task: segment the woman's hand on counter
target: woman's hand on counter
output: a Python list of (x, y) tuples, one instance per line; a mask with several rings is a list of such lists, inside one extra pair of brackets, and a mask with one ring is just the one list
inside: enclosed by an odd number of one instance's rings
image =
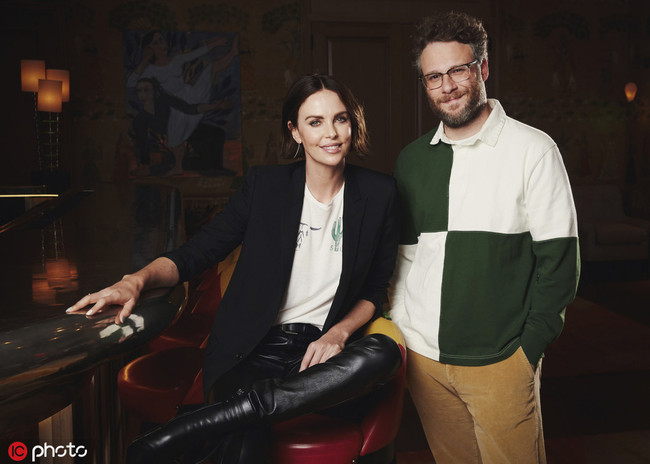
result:
[(122, 324), (127, 317), (132, 313), (134, 307), (138, 300), (144, 284), (141, 277), (134, 275), (125, 275), (123, 279), (111, 286), (97, 292), (88, 294), (72, 306), (65, 311), (69, 313), (77, 312), (91, 305), (93, 306), (86, 313), (87, 316), (91, 316), (112, 305), (118, 305), (122, 306), (115, 319), (115, 324)]
[(122, 306), (115, 319), (115, 324), (122, 324), (127, 317), (131, 314), (143, 290), (161, 287), (169, 287), (177, 284), (179, 279), (178, 270), (174, 262), (167, 258), (160, 257), (133, 274), (127, 274), (118, 282), (98, 292), (88, 294), (65, 311), (69, 313), (77, 312), (89, 305), (93, 305), (86, 313), (87, 317), (93, 315), (110, 305), (118, 305)]

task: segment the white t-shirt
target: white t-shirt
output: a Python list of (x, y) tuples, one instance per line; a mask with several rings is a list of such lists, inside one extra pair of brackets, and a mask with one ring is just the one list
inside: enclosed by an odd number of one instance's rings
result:
[(322, 329), (326, 319), (339, 284), (342, 267), (343, 227), (343, 199), (344, 185), (329, 204), (324, 204), (316, 200), (305, 184), (303, 207), (290, 280), (276, 324), (293, 323), (309, 323)]

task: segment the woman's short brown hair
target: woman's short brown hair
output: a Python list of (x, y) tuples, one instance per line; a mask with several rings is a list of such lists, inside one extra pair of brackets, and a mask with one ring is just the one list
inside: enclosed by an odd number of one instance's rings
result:
[(287, 159), (300, 158), (304, 157), (304, 149), (300, 151), (300, 148), (293, 138), (292, 133), (288, 125), (289, 121), (296, 128), (299, 109), (307, 98), (318, 91), (325, 89), (335, 92), (339, 97), (344, 105), (350, 117), (352, 129), (352, 138), (350, 152), (362, 157), (369, 154), (369, 139), (364, 116), (363, 108), (351, 91), (343, 84), (334, 78), (327, 75), (314, 74), (304, 76), (295, 81), (285, 97), (282, 109), (282, 156)]

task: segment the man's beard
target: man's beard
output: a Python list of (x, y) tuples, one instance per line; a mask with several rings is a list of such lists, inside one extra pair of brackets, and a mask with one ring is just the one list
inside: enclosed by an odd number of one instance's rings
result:
[[(469, 98), (462, 110), (458, 113), (451, 114), (442, 109), (442, 104), (438, 103), (428, 96), (428, 103), (434, 115), (442, 121), (445, 126), (455, 129), (463, 127), (476, 119), (481, 113), (487, 103), (487, 99), (485, 87), (476, 81), (469, 89), (467, 94)], [(453, 99), (461, 95), (460, 93), (456, 92), (443, 98)]]

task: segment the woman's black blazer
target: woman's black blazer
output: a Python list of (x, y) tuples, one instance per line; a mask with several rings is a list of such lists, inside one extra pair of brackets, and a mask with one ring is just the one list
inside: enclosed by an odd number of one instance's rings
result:
[[(203, 375), (204, 389), (208, 393), (216, 379), (246, 357), (262, 339), (275, 322), (290, 276), (301, 215), (305, 183), (305, 161), (287, 165), (258, 166), (250, 169), (241, 188), (232, 196), (225, 208), (185, 244), (167, 255), (177, 265), (181, 281), (187, 280), (225, 258), (233, 249), (242, 244), (240, 256), (226, 292), (217, 311), (206, 350)], [(360, 298), (374, 302), (377, 316), (386, 298), (386, 292), (395, 262), (398, 239), (396, 186), (393, 177), (348, 164), (345, 169), (342, 272), (339, 285), (323, 329), (325, 331), (343, 318)]]

